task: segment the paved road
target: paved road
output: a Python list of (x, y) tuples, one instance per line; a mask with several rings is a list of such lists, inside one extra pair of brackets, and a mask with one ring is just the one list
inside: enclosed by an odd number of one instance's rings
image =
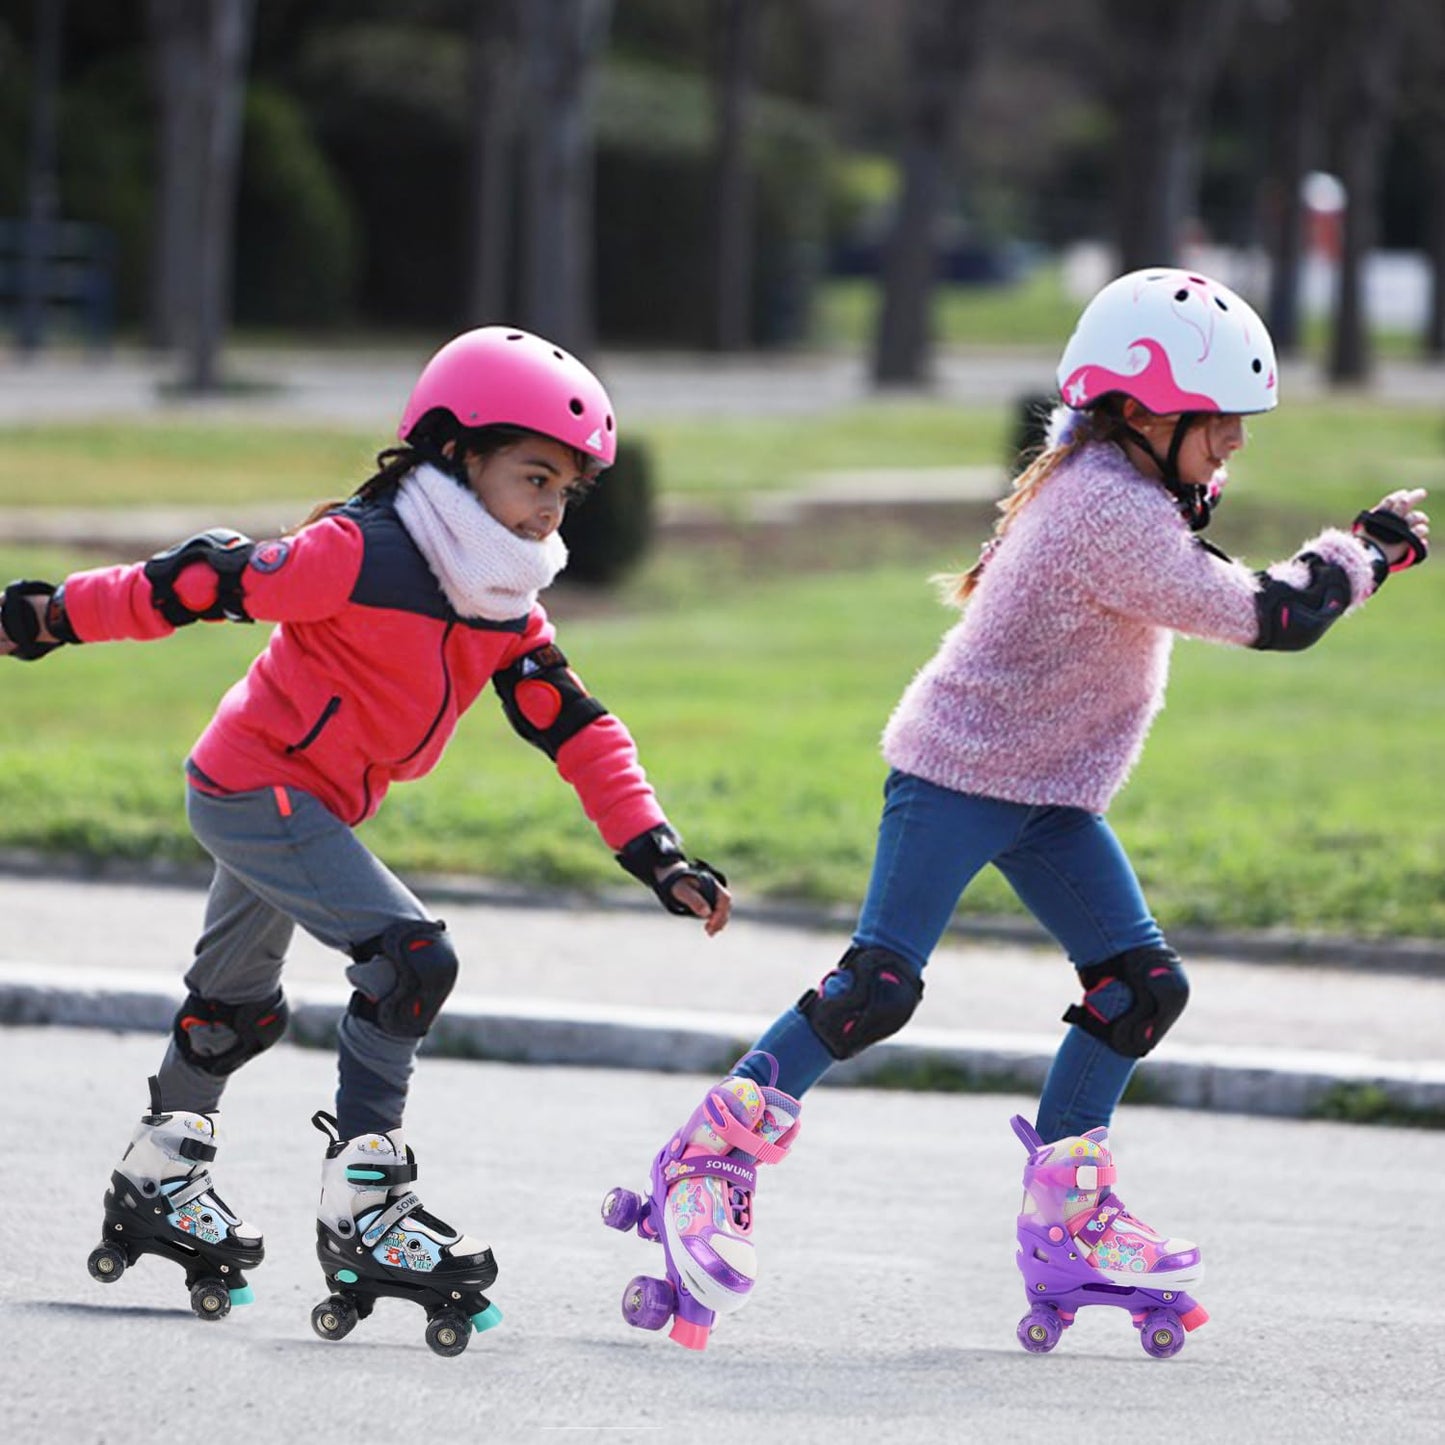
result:
[(1021, 1153), (1006, 1121), (1027, 1099), (823, 1090), (809, 1097), (797, 1152), (763, 1180), (759, 1227), (764, 1279), (750, 1308), (722, 1325), (702, 1357), (626, 1327), (616, 1310), (624, 1282), (651, 1267), (657, 1250), (601, 1228), (596, 1205), (613, 1182), (637, 1182), (651, 1152), (706, 1086), (702, 1077), (424, 1060), (409, 1114), (425, 1200), (493, 1245), (503, 1270), (493, 1295), (507, 1320), (454, 1361), (434, 1358), (420, 1340), (420, 1312), (388, 1301), (344, 1343), (316, 1341), (307, 1320), (322, 1291), (311, 1249), (320, 1142), (307, 1119), (330, 1096), (333, 1063), (322, 1053), (280, 1045), (234, 1083), (223, 1116), (219, 1175), (228, 1198), (267, 1229), (268, 1261), (255, 1277), (257, 1303), (212, 1326), (190, 1316), (177, 1272), (149, 1258), (108, 1289), (89, 1280), (83, 1261), (97, 1239), (102, 1188), (140, 1108), (155, 1041), (88, 1031), (17, 1028), (0, 1033), (0, 1091), (9, 1103), (11, 1199), (0, 1254), (0, 1359), (4, 1359), (6, 1440), (18, 1445), (188, 1437), (219, 1445), (234, 1441), (368, 1438), (643, 1441), (693, 1436), (775, 1442), (1033, 1442), (1091, 1435), (1117, 1442), (1399, 1445), (1437, 1439), (1445, 1370), (1434, 1278), (1438, 1235), (1434, 1203), (1445, 1191), (1445, 1135), (1134, 1108), (1115, 1132), (1125, 1198), (1145, 1217), (1202, 1241), (1211, 1275), (1199, 1292), (1213, 1318), (1171, 1362), (1147, 1360), (1120, 1312), (1088, 1310), (1050, 1357), (1028, 1357), (1012, 1339), (1024, 1300), (1011, 1255)]

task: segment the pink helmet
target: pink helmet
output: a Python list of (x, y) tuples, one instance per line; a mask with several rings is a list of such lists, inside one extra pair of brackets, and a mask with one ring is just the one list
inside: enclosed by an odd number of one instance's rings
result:
[(1063, 402), (1073, 409), (1087, 408), (1108, 393), (1123, 393), (1157, 415), (1191, 412), (1242, 414), (1264, 412), (1277, 406), (1276, 361), (1270, 336), (1262, 320), (1246, 302), (1224, 285), (1189, 271), (1159, 267), (1128, 273), (1105, 286), (1082, 312), (1057, 370)]
[(600, 381), (583, 363), (544, 339), (512, 327), (490, 326), (465, 332), (444, 345), (427, 363), (413, 389), (398, 428), (398, 436), (405, 442), (426, 413), (443, 409), (467, 429), (502, 424), (520, 427), (552, 438), (593, 457), (604, 467), (612, 465), (616, 451), (616, 428), (610, 400)]

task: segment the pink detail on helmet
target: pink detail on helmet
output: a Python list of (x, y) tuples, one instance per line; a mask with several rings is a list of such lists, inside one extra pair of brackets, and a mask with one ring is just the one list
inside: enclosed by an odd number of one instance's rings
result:
[(1148, 364), (1135, 373), (1125, 374), (1094, 364), (1087, 364), (1076, 369), (1065, 381), (1062, 391), (1066, 403), (1073, 407), (1083, 407), (1111, 392), (1120, 391), (1133, 398), (1155, 415), (1164, 415), (1188, 411), (1218, 411), (1213, 398), (1181, 389), (1175, 380), (1167, 354), (1161, 344), (1151, 338), (1140, 337), (1131, 344), (1131, 350), (1142, 349), (1149, 357)]
[(616, 427), (610, 399), (598, 378), (581, 362), (545, 339), (512, 327), (492, 326), (465, 332), (444, 345), (425, 366), (412, 391), (398, 427), (398, 436), (405, 441), (428, 411), (443, 409), (467, 429), (499, 424), (519, 427), (554, 439), (610, 467), (616, 455)]

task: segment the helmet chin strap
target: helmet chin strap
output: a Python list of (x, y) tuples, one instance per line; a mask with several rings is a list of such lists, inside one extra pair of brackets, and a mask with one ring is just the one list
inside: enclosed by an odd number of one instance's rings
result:
[(1179, 478), (1178, 457), (1190, 429), (1202, 414), (1197, 412), (1186, 412), (1181, 414), (1175, 426), (1167, 455), (1161, 458), (1147, 437), (1126, 422), (1123, 427), (1127, 435), (1148, 455), (1160, 471), (1159, 482), (1175, 500), (1191, 531), (1200, 532), (1209, 525), (1213, 508), (1213, 501), (1206, 486), (1185, 483)]

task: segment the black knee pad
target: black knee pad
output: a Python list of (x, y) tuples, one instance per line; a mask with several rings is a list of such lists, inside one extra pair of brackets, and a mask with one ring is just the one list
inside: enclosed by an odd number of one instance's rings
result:
[(458, 960), (441, 921), (406, 919), (393, 924), (381, 934), (353, 947), (350, 953), (360, 963), (382, 957), (392, 966), (393, 978), (390, 987), (376, 998), (357, 990), (350, 1000), (349, 1011), (376, 1024), (384, 1033), (396, 1037), (421, 1039), (428, 1031), (454, 986), (458, 972)]
[[(898, 1032), (911, 1017), (922, 997), (923, 983), (908, 963), (889, 949), (870, 947), (851, 947), (818, 988), (805, 994), (796, 1005), (834, 1058), (841, 1060), (852, 1057), (870, 1045)], [(830, 981), (842, 977), (847, 985), (841, 991), (825, 993)]]
[(194, 993), (189, 994), (174, 1020), (173, 1035), (178, 1050), (187, 1063), (209, 1074), (224, 1077), (276, 1043), (284, 1034), (289, 1012), (283, 993), (279, 988), (269, 999), (258, 1002), (231, 1004), (205, 999)]
[[(1082, 1004), (1072, 1005), (1063, 1016), (1065, 1022), (1074, 1024), (1095, 1036), (1124, 1057), (1142, 1058), (1149, 1053), (1181, 1014), (1189, 998), (1189, 986), (1178, 956), (1171, 948), (1164, 946), (1132, 949), (1078, 971), (1086, 993)], [(1114, 981), (1125, 983), (1132, 995), (1128, 1008), (1116, 1018), (1105, 1019), (1090, 1005), (1090, 995)]]

